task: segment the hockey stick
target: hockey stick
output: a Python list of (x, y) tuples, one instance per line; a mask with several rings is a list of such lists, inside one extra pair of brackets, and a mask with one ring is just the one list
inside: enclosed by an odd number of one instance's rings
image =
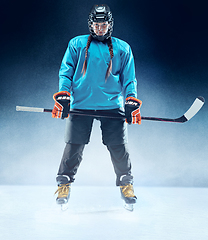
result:
[[(187, 110), (185, 114), (180, 117), (175, 119), (169, 118), (148, 117), (141, 117), (142, 120), (147, 120), (164, 122), (168, 122), (183, 123), (189, 121), (201, 108), (205, 102), (205, 100), (204, 98), (200, 96), (201, 97), (197, 97), (189, 109)], [(88, 110), (84, 111), (74, 110), (72, 110), (68, 113), (74, 115), (90, 116), (95, 117), (99, 117), (116, 118), (123, 119), (125, 118), (125, 114), (120, 114), (108, 115), (103, 113), (101, 114), (100, 115), (100, 111), (92, 111)], [(52, 112), (52, 109), (48, 109), (32, 107), (16, 106), (16, 111), (38, 112)]]

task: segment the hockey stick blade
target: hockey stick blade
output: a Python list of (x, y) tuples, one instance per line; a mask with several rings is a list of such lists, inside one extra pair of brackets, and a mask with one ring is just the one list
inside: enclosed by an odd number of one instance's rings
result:
[[(200, 96), (201, 97), (197, 97), (191, 106), (186, 112), (185, 114), (178, 118), (174, 119), (168, 118), (148, 117), (141, 117), (142, 120), (158, 121), (163, 122), (168, 122), (183, 123), (189, 121), (193, 116), (197, 114), (197, 112), (201, 109), (205, 102), (205, 100), (204, 98)], [(87, 111), (71, 110), (68, 114), (75, 115), (88, 116), (97, 117), (116, 118), (121, 119), (125, 119), (125, 114), (116, 114), (112, 115), (104, 114), (103, 111), (101, 115), (99, 111), (90, 111), (92, 110)], [(32, 107), (18, 106), (16, 106), (16, 111), (38, 112), (52, 112), (52, 109), (48, 109)]]
[(156, 121), (171, 122), (180, 123), (184, 123), (188, 121), (194, 116), (195, 116), (200, 109), (201, 109), (205, 102), (205, 100), (202, 96), (198, 96), (200, 97), (197, 97), (191, 106), (186, 112), (185, 114), (180, 117), (175, 119), (167, 118), (148, 117), (142, 117), (142, 120), (149, 120)]
[(199, 110), (201, 109), (205, 102), (205, 100), (202, 96), (198, 96), (200, 97), (197, 97), (192, 105), (187, 111), (184, 115), (184, 116), (187, 120), (187, 121), (191, 119), (194, 115), (196, 115)]

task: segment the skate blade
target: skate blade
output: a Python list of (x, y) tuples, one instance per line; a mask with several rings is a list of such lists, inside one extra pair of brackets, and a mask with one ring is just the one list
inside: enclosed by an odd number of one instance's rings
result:
[(124, 204), (124, 208), (127, 210), (132, 212), (134, 209), (134, 208), (133, 204)]
[(66, 211), (68, 208), (68, 203), (64, 204), (61, 204), (61, 209), (62, 211)]

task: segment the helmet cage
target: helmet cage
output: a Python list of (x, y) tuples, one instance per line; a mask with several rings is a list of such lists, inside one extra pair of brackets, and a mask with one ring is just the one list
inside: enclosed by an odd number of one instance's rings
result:
[[(102, 41), (109, 38), (111, 35), (113, 31), (113, 25), (114, 21), (112, 17), (112, 14), (109, 7), (105, 4), (101, 4), (103, 5), (94, 5), (90, 12), (88, 19), (88, 26), (90, 33), (92, 36), (94, 38), (100, 41)], [(102, 36), (100, 36), (96, 35), (94, 31), (92, 26), (93, 22), (97, 22), (99, 23), (104, 22), (108, 22), (109, 24), (108, 30), (107, 33)]]

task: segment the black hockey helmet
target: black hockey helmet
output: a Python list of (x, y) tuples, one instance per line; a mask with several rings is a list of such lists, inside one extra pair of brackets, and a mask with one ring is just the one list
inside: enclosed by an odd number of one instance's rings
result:
[[(94, 38), (100, 41), (102, 41), (109, 38), (111, 36), (113, 29), (113, 25), (114, 21), (112, 17), (112, 13), (110, 10), (109, 6), (105, 4), (97, 4), (93, 6), (89, 14), (88, 21), (88, 25), (90, 33), (92, 36)], [(92, 25), (93, 22), (106, 22), (107, 20), (110, 25), (108, 31), (105, 35), (101, 36), (96, 35), (91, 25)]]

